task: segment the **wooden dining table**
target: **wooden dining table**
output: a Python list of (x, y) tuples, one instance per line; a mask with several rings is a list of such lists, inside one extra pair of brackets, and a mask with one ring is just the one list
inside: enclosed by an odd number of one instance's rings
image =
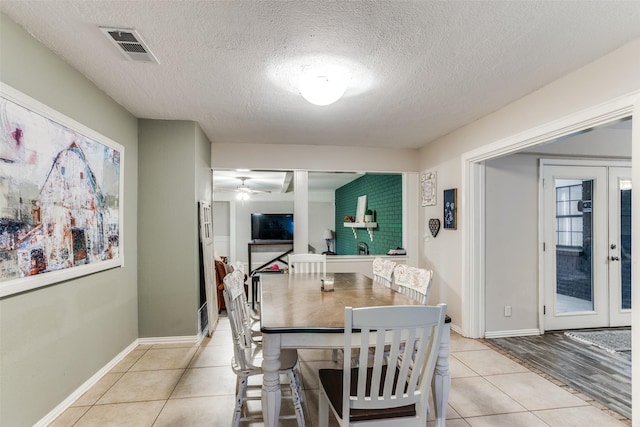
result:
[[(326, 276), (333, 279), (334, 291), (326, 292), (321, 290), (323, 275), (317, 274), (261, 274), (259, 282), (263, 360), (262, 364), (263, 372), (262, 404), (265, 427), (277, 427), (281, 402), (281, 393), (279, 375), (280, 362), (279, 357), (282, 348), (304, 349), (330, 349), (344, 347), (344, 309), (348, 306), (355, 308), (377, 306), (402, 305), (415, 305), (420, 304), (402, 294), (375, 282), (371, 278), (359, 273), (333, 273)], [(444, 426), (450, 386), (449, 359), (450, 328), (448, 320), (443, 331), (432, 386), (437, 426)]]

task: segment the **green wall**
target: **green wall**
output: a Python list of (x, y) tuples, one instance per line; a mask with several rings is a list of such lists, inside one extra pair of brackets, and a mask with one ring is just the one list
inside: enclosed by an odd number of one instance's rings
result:
[(138, 337), (137, 280), (137, 217), (138, 169), (137, 120), (102, 91), (4, 15), (0, 13), (0, 81), (7, 84), (124, 146), (124, 225), (123, 229), (124, 267), (93, 274), (24, 293), (3, 298), (0, 302), (0, 425), (14, 427), (31, 426), (47, 414)]
[(139, 175), (139, 252), (138, 256), (139, 322), (140, 337), (193, 336), (197, 334), (197, 312), (199, 305), (199, 278), (198, 199), (211, 200), (210, 144), (196, 123), (188, 121), (139, 120), (139, 148), (140, 152)]
[[(338, 255), (356, 255), (358, 242), (365, 242), (368, 246), (371, 255), (386, 254), (388, 250), (402, 245), (402, 176), (398, 174), (367, 174), (337, 189), (335, 195), (336, 251)], [(367, 207), (375, 212), (375, 220), (379, 226), (374, 231), (374, 241), (370, 241), (367, 229), (357, 229), (357, 240), (353, 235), (352, 229), (344, 227), (344, 216), (356, 216), (358, 196), (367, 195)]]

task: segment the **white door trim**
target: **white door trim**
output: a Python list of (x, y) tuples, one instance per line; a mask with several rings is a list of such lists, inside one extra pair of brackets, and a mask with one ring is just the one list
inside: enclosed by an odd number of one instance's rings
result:
[[(632, 338), (632, 395), (636, 396), (632, 403), (637, 403), (632, 406), (632, 419), (640, 420), (640, 404), (638, 404), (637, 397), (640, 396), (640, 372), (640, 340)], [(632, 182), (640, 183), (640, 126), (637, 119), (632, 127)], [(632, 234), (632, 254), (637, 254), (632, 256), (632, 283), (640, 283), (640, 245), (640, 233), (637, 232)], [(636, 331), (640, 330), (640, 309), (632, 310), (632, 330)], [(632, 193), (632, 212), (640, 212), (640, 192)], [(640, 293), (636, 285), (636, 289), (632, 291), (632, 306), (639, 307)], [(633, 111), (633, 117), (640, 117), (640, 97), (637, 97)], [(637, 227), (638, 222), (632, 219), (632, 227)]]
[[(640, 91), (635, 91), (553, 121), (462, 154), (462, 178), (460, 192), (460, 197), (463, 214), (460, 219), (462, 234), (462, 248), (461, 267), (463, 272), (462, 279), (462, 330), (465, 337), (482, 338), (485, 332), (484, 328), (485, 309), (484, 298), (485, 290), (484, 263), (484, 248), (483, 203), (485, 199), (484, 179), (477, 179), (484, 176), (483, 161), (508, 154), (549, 141), (553, 139), (630, 116), (640, 95)], [(639, 155), (637, 147), (634, 154)], [(634, 206), (640, 203), (634, 201)], [(635, 195), (634, 200), (639, 198)], [(640, 105), (636, 108), (640, 110)]]

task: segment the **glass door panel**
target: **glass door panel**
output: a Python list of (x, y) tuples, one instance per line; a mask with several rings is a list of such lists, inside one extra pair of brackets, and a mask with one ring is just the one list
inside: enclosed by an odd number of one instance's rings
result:
[(609, 168), (609, 195), (610, 215), (609, 234), (610, 238), (609, 247), (609, 267), (611, 326), (625, 326), (631, 324), (631, 295), (632, 291), (631, 276), (631, 242), (632, 238), (631, 221), (632, 216), (631, 208), (632, 185), (630, 168), (618, 167)]
[(624, 188), (620, 188), (620, 220), (621, 224), (620, 231), (620, 244), (621, 252), (620, 256), (621, 268), (621, 309), (631, 309), (631, 190), (631, 180), (628, 181), (621, 181), (621, 186), (628, 184), (628, 189)]
[(544, 330), (582, 328), (606, 326), (609, 320), (609, 305), (606, 251), (607, 237), (607, 177), (606, 168), (591, 166), (577, 166), (543, 165), (544, 187), (543, 191), (544, 207), (543, 214), (544, 232), (544, 314)]
[(594, 299), (592, 265), (592, 211), (591, 207), (593, 180), (555, 179), (556, 207), (556, 239), (555, 243), (556, 275), (555, 307), (557, 313), (594, 311)]

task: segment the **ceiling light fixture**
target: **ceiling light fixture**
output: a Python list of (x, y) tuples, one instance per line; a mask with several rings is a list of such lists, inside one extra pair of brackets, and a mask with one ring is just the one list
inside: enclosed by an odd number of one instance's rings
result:
[(345, 82), (341, 79), (324, 75), (304, 75), (300, 77), (299, 88), (299, 92), (307, 101), (315, 105), (322, 106), (329, 105), (335, 102), (341, 98), (345, 92), (346, 88)]

